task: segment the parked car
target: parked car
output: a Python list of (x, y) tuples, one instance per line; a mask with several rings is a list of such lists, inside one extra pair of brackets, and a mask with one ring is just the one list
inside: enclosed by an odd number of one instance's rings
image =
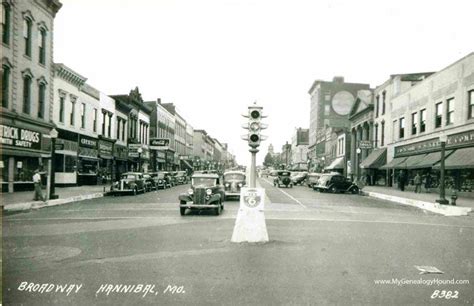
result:
[(306, 172), (297, 172), (296, 174), (291, 177), (291, 178), (293, 185), (297, 185), (299, 184), (303, 185), (306, 179), (307, 179), (308, 173)]
[(279, 187), (283, 186), (288, 187), (293, 187), (293, 184), (291, 180), (291, 172), (289, 171), (284, 170), (280, 170), (276, 173), (277, 175), (274, 180), (273, 185)]
[(314, 173), (309, 173), (307, 176), (306, 183), (308, 187), (313, 188), (314, 185), (317, 185), (319, 178), (324, 174), (320, 173), (316, 173), (312, 172)]
[(318, 184), (313, 186), (313, 189), (322, 192), (329, 191), (333, 193), (342, 192), (350, 192), (354, 194), (359, 194), (359, 189), (357, 185), (356, 185), (349, 179), (340, 174), (330, 173), (332, 174), (322, 174), (318, 181)]
[(169, 188), (171, 187), (170, 183), (166, 180), (165, 175), (163, 172), (150, 172), (149, 175), (154, 179), (156, 183), (157, 189), (162, 189)]
[(238, 171), (228, 171), (223, 174), (223, 183), (225, 195), (225, 199), (226, 199), (233, 196), (236, 197), (240, 198), (240, 191), (243, 186), (245, 186), (246, 182), (246, 176), (244, 172)]
[(187, 184), (188, 179), (186, 173), (186, 171), (178, 171), (175, 177), (176, 183), (179, 184)]
[(180, 206), (180, 215), (185, 215), (186, 209), (213, 209), (215, 215), (219, 215), (224, 207), (223, 202), (225, 195), (223, 188), (220, 184), (219, 177), (217, 174), (194, 174), (191, 179), (191, 187), (187, 192), (182, 194), (179, 196)]
[(143, 176), (145, 183), (145, 191), (150, 192), (148, 191), (157, 190), (157, 183), (153, 177), (148, 173), (144, 173)]
[(121, 175), (121, 179), (113, 184), (112, 185), (110, 190), (112, 194), (130, 193), (135, 195), (140, 192), (145, 193), (145, 181), (142, 173), (136, 172), (128, 172)]
[(167, 171), (163, 171), (162, 173), (164, 174), (164, 178), (166, 181), (169, 186), (170, 184), (170, 187), (174, 187), (176, 185), (175, 182), (174, 177), (172, 173)]

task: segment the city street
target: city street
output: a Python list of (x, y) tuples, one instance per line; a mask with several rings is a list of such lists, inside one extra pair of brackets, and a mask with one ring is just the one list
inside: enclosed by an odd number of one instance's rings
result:
[[(189, 212), (183, 217), (179, 215), (177, 195), (188, 190), (189, 184), (134, 196), (107, 197), (3, 217), (3, 302), (7, 305), (139, 305), (143, 304), (178, 305), (243, 305), (384, 304), (397, 305), (443, 303), (465, 305), (474, 303), (474, 269), (473, 264), (474, 216), (450, 218), (358, 195), (319, 193), (305, 186), (289, 188), (274, 188), (269, 178), (261, 178), (257, 181), (266, 191), (268, 198), (265, 213), (270, 242), (265, 244), (235, 244), (230, 241), (239, 204), (237, 200), (225, 202), (225, 209), (221, 215)], [(445, 273), (420, 275), (415, 266), (434, 266)], [(421, 280), (439, 280), (434, 284), (407, 284), (411, 280)], [(469, 280), (471, 284), (443, 284), (439, 282), (451, 280)], [(375, 284), (380, 281), (398, 279), (400, 284)]]

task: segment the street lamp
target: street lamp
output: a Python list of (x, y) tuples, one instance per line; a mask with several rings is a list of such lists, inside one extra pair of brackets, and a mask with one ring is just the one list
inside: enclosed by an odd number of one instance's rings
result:
[(358, 148), (356, 150), (356, 166), (355, 164), (356, 170), (356, 179), (359, 180), (360, 178), (360, 173), (359, 160), (359, 156), (361, 152), (361, 150), (362, 149)]
[(323, 156), (322, 158), (321, 156), (322, 166), (321, 172), (324, 173), (325, 163), (325, 157)]
[(445, 197), (445, 148), (447, 140), (447, 136), (443, 133), (442, 133), (439, 138), (441, 146), (441, 150), (440, 171), (440, 188), (439, 192), (440, 198), (436, 200), (437, 203), (442, 204), (449, 204), (449, 202)]
[(57, 199), (60, 197), (59, 196), (55, 194), (55, 152), (56, 140), (58, 137), (58, 132), (54, 127), (50, 132), (49, 136), (51, 137), (51, 167), (50, 188), (50, 199)]
[(143, 151), (143, 150), (140, 146), (137, 150), (138, 154), (138, 172), (141, 172), (141, 155)]

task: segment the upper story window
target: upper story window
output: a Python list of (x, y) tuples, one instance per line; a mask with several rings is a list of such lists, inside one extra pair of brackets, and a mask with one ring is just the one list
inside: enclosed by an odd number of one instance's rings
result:
[(10, 43), (11, 25), (11, 7), (6, 3), (2, 3), (1, 7), (0, 5), (2, 20), (1, 18), (2, 28), (2, 42), (7, 45), (11, 44)]
[(40, 83), (38, 89), (38, 118), (44, 118), (45, 110), (45, 104), (46, 88), (46, 84), (42, 83)]
[(381, 122), (381, 146), (384, 146), (385, 134), (385, 122)]
[(85, 103), (81, 103), (81, 128), (85, 128), (86, 116), (86, 105)]
[(438, 102), (440, 103), (436, 103), (435, 108), (435, 128), (438, 128), (442, 126), (442, 102)]
[(426, 128), (426, 109), (422, 109), (421, 111), (420, 109), (420, 133), (425, 132)]
[(382, 96), (382, 110), (381, 115), (384, 115), (385, 114), (386, 106), (386, 91), (383, 91)]
[(75, 122), (75, 106), (76, 98), (71, 96), (71, 104), (70, 121), (70, 125), (74, 126)]
[(31, 104), (31, 87), (32, 79), (30, 75), (25, 75), (23, 79), (23, 113), (28, 114), (30, 114)]
[(117, 116), (116, 119), (116, 139), (120, 139), (120, 135), (121, 123), (121, 118)]
[(64, 123), (64, 119), (65, 105), (65, 97), (63, 94), (59, 99), (59, 122)]
[(9, 102), (10, 83), (11, 77), (11, 71), (9, 66), (3, 64), (2, 69), (2, 98), (1, 96), (2, 102), (2, 107), (8, 108)]
[(41, 28), (39, 32), (38, 40), (39, 56), (39, 63), (45, 65), (46, 63), (46, 37), (47, 33), (45, 29), (43, 28)]
[(125, 141), (125, 137), (126, 125), (126, 120), (123, 120), (122, 122), (123, 126), (122, 131), (122, 141)]
[(399, 137), (400, 139), (404, 138), (405, 126), (405, 118), (403, 117), (402, 116), (399, 120)]
[(414, 113), (412, 113), (411, 117), (411, 121), (412, 125), (411, 132), (412, 135), (416, 135), (417, 131), (418, 123), (418, 117), (416, 112)]
[(453, 123), (454, 117), (454, 107), (455, 99), (453, 98), (447, 100), (447, 106), (446, 121), (446, 125), (449, 125)]
[(468, 119), (470, 119), (474, 118), (474, 90), (470, 90), (468, 93)]
[(100, 133), (104, 136), (105, 136), (106, 120), (106, 113), (103, 109), (102, 114), (102, 133)]
[(25, 18), (23, 24), (23, 34), (25, 46), (24, 52), (27, 56), (31, 57), (31, 51), (32, 31), (32, 23), (31, 19), (27, 18)]
[(95, 107), (93, 111), (93, 132), (97, 132), (97, 119), (98, 111)]
[(112, 116), (113, 116), (110, 112), (108, 115), (108, 126), (107, 137), (111, 138), (111, 132), (112, 120)]
[(379, 112), (379, 104), (380, 96), (378, 95), (376, 96), (375, 109), (375, 116), (377, 119)]
[(378, 146), (378, 124), (375, 124), (374, 129), (374, 145), (376, 149)]

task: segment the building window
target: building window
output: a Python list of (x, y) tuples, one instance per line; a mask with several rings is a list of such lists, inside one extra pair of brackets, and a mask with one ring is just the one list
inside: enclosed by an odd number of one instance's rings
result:
[(403, 117), (399, 119), (399, 137), (400, 139), (404, 138), (405, 126), (405, 117), (404, 119)]
[(420, 112), (420, 133), (425, 132), (426, 128), (426, 109), (422, 109)]
[(11, 29), (10, 23), (11, 25), (11, 9), (9, 5), (5, 3), (2, 3), (1, 7), (2, 13), (1, 11), (2, 17), (2, 42), (7, 45), (9, 45), (9, 41)]
[(116, 139), (120, 139), (120, 135), (121, 121), (120, 123), (121, 119), (122, 118), (118, 117), (116, 119)]
[(385, 132), (385, 122), (381, 122), (381, 146), (384, 146)]
[(375, 124), (374, 129), (374, 137), (375, 135), (374, 140), (375, 140), (374, 143), (374, 145), (377, 149), (378, 145), (378, 124)]
[(385, 114), (386, 106), (386, 91), (383, 91), (382, 96), (382, 110), (381, 115), (384, 115)]
[(108, 116), (109, 119), (108, 122), (109, 120), (108, 125), (108, 130), (107, 137), (111, 138), (111, 128), (112, 118), (112, 114), (109, 113)]
[(447, 100), (447, 108), (446, 121), (446, 125), (449, 125), (453, 123), (454, 115), (454, 105), (455, 101), (454, 98), (452, 98)]
[(103, 115), (101, 116), (103, 117), (102, 120), (102, 135), (105, 136), (105, 132), (106, 120), (106, 114), (104, 110), (102, 112)]
[(2, 68), (3, 72), (2, 77), (2, 106), (6, 108), (8, 107), (9, 101), (9, 97), (10, 77), (10, 68), (7, 66), (3, 66)]
[(27, 75), (25, 75), (23, 81), (23, 113), (28, 114), (30, 114), (31, 102), (31, 77)]
[(125, 137), (126, 125), (126, 120), (123, 120), (122, 123), (123, 123), (122, 134), (122, 141), (125, 141)]
[(98, 110), (95, 108), (94, 107), (93, 123), (93, 132), (97, 132), (97, 114)]
[(41, 29), (38, 38), (39, 56), (39, 63), (44, 65), (46, 62), (46, 31), (45, 29)]
[(375, 115), (376, 119), (378, 117), (379, 109), (379, 104), (380, 96), (378, 95), (376, 96), (375, 109)]
[(75, 101), (71, 100), (71, 104), (70, 121), (70, 125), (73, 126), (74, 126), (75, 116)]
[(83, 103), (81, 105), (81, 128), (85, 128), (86, 114), (86, 105), (87, 104)]
[(25, 55), (31, 57), (31, 46), (32, 26), (32, 21), (28, 18), (26, 18), (25, 17), (23, 27), (24, 25), (23, 32), (24, 39), (25, 45)]
[(418, 118), (416, 111), (414, 114), (413, 112), (411, 116), (412, 126), (411, 133), (412, 135), (416, 135), (417, 132)]
[(39, 85), (38, 100), (38, 118), (44, 118), (45, 108), (45, 99), (46, 89), (46, 85), (42, 83), (42, 84)]
[(435, 128), (438, 128), (442, 126), (442, 102), (440, 102), (435, 105)]
[(59, 109), (59, 122), (63, 123), (64, 121), (64, 111), (65, 97), (61, 96), (60, 98)]
[(470, 119), (474, 118), (474, 90), (470, 90), (468, 93), (468, 119)]

